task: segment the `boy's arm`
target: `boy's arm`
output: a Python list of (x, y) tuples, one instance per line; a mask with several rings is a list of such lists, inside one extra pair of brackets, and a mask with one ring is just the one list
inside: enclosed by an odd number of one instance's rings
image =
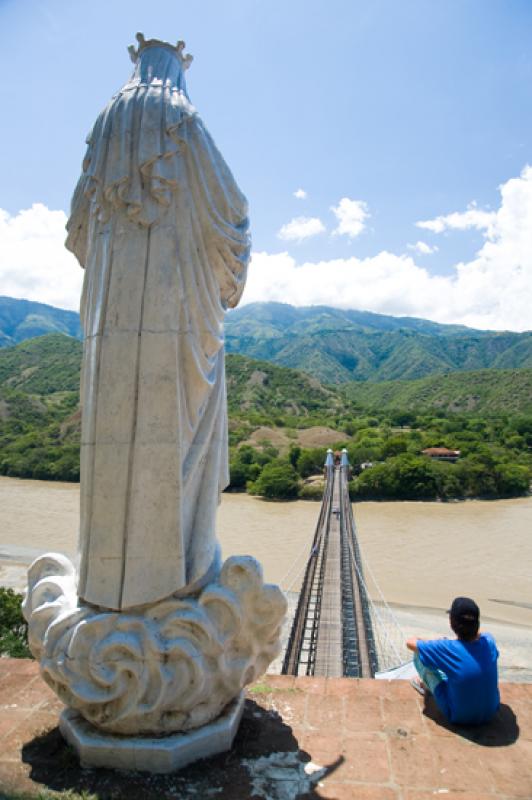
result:
[(406, 640), (406, 647), (413, 652), (416, 653), (418, 652), (417, 642), (422, 642), (429, 641), (429, 640), (418, 637), (412, 637)]

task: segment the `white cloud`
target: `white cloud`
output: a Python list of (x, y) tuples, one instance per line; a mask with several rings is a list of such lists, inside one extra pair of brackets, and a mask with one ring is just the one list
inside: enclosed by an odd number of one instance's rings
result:
[(288, 253), (254, 253), (243, 302), (274, 300), (299, 305), (323, 304), (344, 308), (365, 309), (386, 314), (418, 316), (446, 323), (460, 323), (484, 329), (532, 330), (532, 167), (526, 167), (520, 176), (509, 180), (501, 188), (501, 203), (488, 227), (483, 227), (485, 242), (472, 261), (455, 265), (453, 275), (436, 276), (416, 264), (413, 256), (399, 255), (384, 251), (363, 259), (351, 258), (298, 264)]
[(383, 251), (374, 256), (363, 259), (355, 257), (299, 264), (287, 252), (276, 254), (254, 253), (243, 302), (264, 301), (278, 301), (300, 306), (318, 304), (329, 305), (337, 307), (365, 309), (388, 314), (405, 314), (422, 316), (421, 308), (428, 317), (437, 307), (446, 278), (432, 278), (426, 270), (417, 266), (412, 257)]
[(497, 216), (496, 212), (478, 209), (475, 203), (471, 203), (465, 212), (454, 212), (447, 215), (441, 215), (432, 220), (420, 221), (416, 222), (416, 226), (423, 229), (429, 230), (435, 233), (441, 233), (448, 229), (460, 230), (475, 229), (487, 232), (490, 236)]
[(292, 194), (298, 199), (306, 199), (307, 197), (307, 192), (301, 188), (299, 188)]
[(78, 309), (83, 272), (74, 256), (64, 248), (66, 214), (60, 210), (50, 210), (44, 204), (37, 203), (13, 216), (0, 208), (0, 294), (18, 298), (29, 299), (64, 308)]
[(282, 226), (277, 235), (280, 239), (288, 241), (301, 241), (316, 235), (322, 233), (326, 230), (322, 222), (319, 218), (310, 218), (301, 216), (293, 219), (288, 223)]
[(335, 215), (338, 221), (338, 226), (333, 232), (334, 235), (340, 235), (344, 234), (351, 238), (357, 237), (365, 228), (365, 222), (369, 215), (366, 203), (362, 201), (354, 200), (344, 197), (339, 202), (338, 206), (331, 206), (331, 209)]
[[(526, 167), (520, 175), (507, 181), (501, 188), (501, 202), (489, 225), (482, 228), (485, 243), (470, 262), (456, 264), (451, 275), (435, 276), (415, 262), (415, 254), (399, 255), (385, 251), (363, 259), (356, 257), (298, 264), (289, 253), (254, 253), (243, 302), (275, 300), (299, 305), (326, 304), (337, 307), (365, 309), (386, 314), (418, 316), (446, 323), (460, 323), (480, 328), (523, 330), (532, 329), (532, 167)], [(63, 246), (66, 215), (61, 211), (52, 211), (39, 203), (13, 217), (0, 209), (0, 294), (31, 299), (66, 308), (77, 308), (83, 274), (75, 259)], [(318, 219), (316, 233), (324, 230), (323, 223)]]
[(414, 244), (407, 244), (407, 248), (422, 255), (427, 255), (432, 254), (438, 251), (438, 246), (432, 246), (423, 241), (419, 241)]

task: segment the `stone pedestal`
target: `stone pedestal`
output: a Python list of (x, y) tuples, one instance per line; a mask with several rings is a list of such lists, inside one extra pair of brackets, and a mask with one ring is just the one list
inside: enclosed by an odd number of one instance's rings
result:
[[(261, 566), (250, 556), (235, 556), (226, 560), (217, 578), (193, 597), (168, 599), (146, 607), (119, 612), (96, 608), (78, 599), (75, 568), (65, 556), (48, 553), (34, 561), (28, 572), (28, 589), (24, 604), (30, 648), (39, 662), (42, 677), (70, 709), (62, 724), (66, 729), (84, 732), (98, 728), (100, 759), (109, 735), (134, 736), (136, 753), (140, 737), (163, 736), (178, 732), (196, 731), (195, 738), (189, 740), (207, 751), (217, 740), (223, 750), (234, 734), (238, 714), (226, 710), (246, 685), (260, 677), (280, 651), (280, 632), (286, 609), (286, 598), (277, 586), (263, 584)], [(70, 710), (78, 713), (88, 724), (73, 724)], [(176, 753), (191, 751), (188, 745), (177, 748)], [(199, 727), (215, 725), (200, 736)], [(112, 746), (106, 763), (112, 764)], [(181, 755), (167, 757), (176, 763)], [(85, 752), (97, 752), (92, 744)], [(79, 749), (85, 762), (89, 760)]]
[(191, 762), (218, 754), (230, 749), (241, 719), (244, 703), (244, 692), (228, 705), (216, 720), (196, 730), (162, 737), (145, 737), (121, 736), (103, 733), (88, 722), (77, 712), (70, 709), (63, 711), (60, 720), (60, 729), (67, 742), (75, 748), (83, 767), (102, 767), (125, 770), (144, 771), (160, 774), (173, 772), (182, 768)]

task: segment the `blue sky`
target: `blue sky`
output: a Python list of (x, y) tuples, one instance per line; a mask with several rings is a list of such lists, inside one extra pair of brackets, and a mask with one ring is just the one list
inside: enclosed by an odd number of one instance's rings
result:
[[(0, 292), (75, 308), (80, 274), (60, 249), (64, 217), (79, 172), (85, 138), (98, 112), (127, 78), (131, 67), (126, 49), (137, 31), (173, 41), (183, 37), (195, 59), (188, 75), (188, 92), (249, 199), (255, 255), (244, 300), (280, 299), (299, 304), (320, 302), (496, 328), (532, 329), (532, 173), (525, 171), (532, 159), (532, 4), (526, 0), (284, 0), (243, 0), (180, 2), (28, 0), (0, 0), (3, 123), (0, 135)], [(301, 188), (306, 198), (293, 196)]]

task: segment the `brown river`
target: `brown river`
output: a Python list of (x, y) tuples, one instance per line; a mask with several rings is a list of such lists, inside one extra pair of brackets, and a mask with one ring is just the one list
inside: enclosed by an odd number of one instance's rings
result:
[[(357, 503), (354, 510), (370, 593), (378, 599), (373, 576), (406, 635), (444, 634), (448, 625), (444, 612), (455, 595), (473, 596), (481, 607), (483, 627), (495, 633), (501, 650), (501, 665), (515, 671), (514, 678), (523, 677), (532, 680), (532, 497), (509, 500), (444, 503), (427, 502)], [(218, 533), (224, 556), (250, 553), (262, 562), (266, 579), (291, 592), (298, 590), (319, 512), (319, 503), (300, 501), (284, 503), (267, 502), (242, 494), (224, 494), (219, 512)], [(72, 484), (22, 480), (0, 477), (0, 584), (23, 588), (25, 566), (40, 552), (55, 550), (73, 556), (76, 552), (80, 486)]]

